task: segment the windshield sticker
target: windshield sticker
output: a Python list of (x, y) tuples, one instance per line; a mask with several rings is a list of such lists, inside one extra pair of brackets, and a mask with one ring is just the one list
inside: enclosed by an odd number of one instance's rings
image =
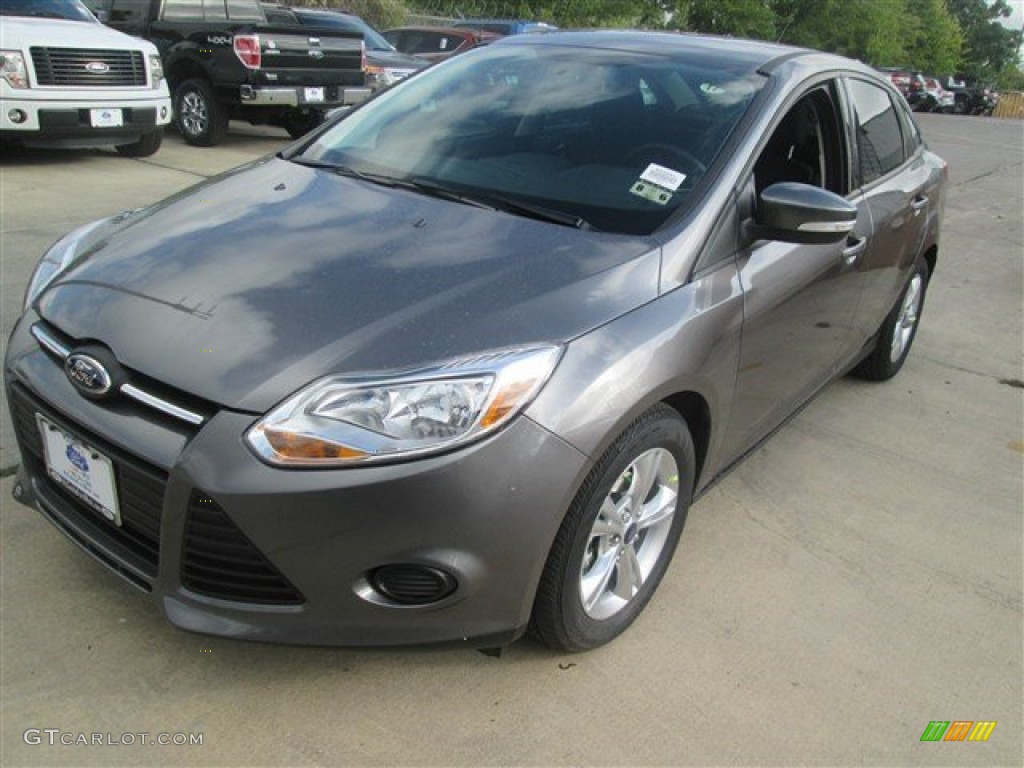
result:
[(672, 198), (673, 192), (653, 184), (642, 181), (637, 181), (630, 190), (631, 193), (661, 205), (666, 205)]
[(686, 178), (686, 174), (681, 173), (655, 163), (651, 163), (641, 175), (639, 180), (649, 182), (662, 188), (673, 192), (679, 189)]
[(630, 192), (660, 205), (668, 205), (674, 194), (686, 179), (686, 175), (665, 167), (651, 163), (631, 188)]

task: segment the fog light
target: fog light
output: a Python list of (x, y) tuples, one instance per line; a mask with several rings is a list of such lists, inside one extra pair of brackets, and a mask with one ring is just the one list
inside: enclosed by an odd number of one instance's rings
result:
[(8, 117), (11, 122), (15, 124), (20, 124), (25, 122), (28, 117), (24, 111), (19, 109), (11, 109), (8, 113)]
[[(366, 581), (373, 591), (385, 599), (381, 602), (406, 606), (426, 605), (440, 601), (454, 593), (458, 585), (456, 579), (450, 574), (437, 568), (415, 564), (394, 564), (379, 567), (368, 573)], [(376, 602), (380, 600), (370, 600)]]

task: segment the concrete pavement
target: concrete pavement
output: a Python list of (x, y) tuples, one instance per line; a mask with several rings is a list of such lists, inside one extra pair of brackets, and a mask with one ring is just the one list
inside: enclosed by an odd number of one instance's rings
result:
[[(693, 507), (676, 559), (653, 602), (631, 630), (610, 646), (587, 654), (563, 657), (521, 640), (497, 660), (469, 651), (367, 651), (263, 646), (185, 634), (166, 625), (150, 602), (76, 549), (39, 515), (12, 502), (9, 478), (0, 485), (0, 636), (2, 765), (1022, 765), (1022, 574), (1024, 570), (1022, 303), (1024, 152), (1021, 122), (923, 114), (920, 123), (930, 145), (953, 164), (939, 265), (914, 349), (901, 375), (885, 385), (837, 381), (791, 423)], [(32, 263), (50, 242), (76, 223), (157, 199), (207, 174), (274, 149), (286, 140), (280, 131), (250, 131), (215, 150), (188, 149), (173, 134), (152, 161), (130, 161), (105, 152), (27, 153), (0, 161), (4, 338), (12, 325)], [(921, 743), (922, 731), (933, 720), (990, 720), (998, 723), (986, 743)], [(202, 746), (140, 745), (139, 733), (202, 734)], [(60, 735), (96, 734), (135, 744), (60, 745)], [(56, 745), (26, 743), (26, 729), (58, 729)], [(5, 426), (3, 467), (16, 454)]]

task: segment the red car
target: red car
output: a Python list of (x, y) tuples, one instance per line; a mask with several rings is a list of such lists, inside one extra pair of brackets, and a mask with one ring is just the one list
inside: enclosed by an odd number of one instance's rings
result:
[(401, 52), (433, 62), (439, 61), (479, 46), (487, 44), (502, 36), (481, 30), (425, 26), (406, 26), (383, 31), (383, 36)]

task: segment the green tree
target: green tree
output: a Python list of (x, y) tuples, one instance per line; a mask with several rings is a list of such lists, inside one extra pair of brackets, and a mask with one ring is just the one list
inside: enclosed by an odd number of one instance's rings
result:
[(908, 56), (904, 45), (908, 19), (906, 0), (773, 0), (772, 5), (781, 41), (837, 53), (875, 65), (901, 63)]
[(773, 39), (775, 32), (775, 15), (764, 0), (691, 0), (685, 9), (686, 19), (686, 28), (694, 31), (706, 33), (758, 39)]
[(959, 23), (953, 16), (943, 0), (907, 0), (907, 23), (905, 48), (909, 65), (930, 74), (951, 74), (959, 71), (962, 59), (963, 35)]
[(319, 7), (342, 11), (358, 15), (372, 26), (378, 29), (384, 29), (403, 24), (408, 14), (408, 9), (402, 0), (292, 0), (291, 4), (300, 6)]
[(539, 2), (510, 2), (506, 0), (425, 0), (413, 4), (418, 12), (429, 15), (456, 18), (519, 18), (551, 22), (564, 27), (642, 27), (659, 28), (665, 25), (666, 16), (674, 11), (676, 7), (674, 0), (570, 0)]
[(991, 81), (1002, 71), (1016, 67), (1020, 40), (1019, 31), (1009, 29), (999, 23), (999, 19), (1008, 17), (1011, 11), (1005, 0), (995, 0), (991, 3), (986, 0), (948, 0), (949, 10), (959, 23), (964, 36), (963, 73), (972, 78)]

